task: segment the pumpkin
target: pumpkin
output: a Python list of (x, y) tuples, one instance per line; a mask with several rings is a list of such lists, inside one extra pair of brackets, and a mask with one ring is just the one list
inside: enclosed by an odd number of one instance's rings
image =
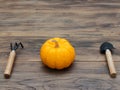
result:
[(69, 41), (63, 38), (52, 38), (48, 40), (42, 45), (42, 46), (40, 50), (40, 57), (43, 63), (44, 64), (50, 68), (55, 69), (62, 69), (66, 68), (70, 66), (74, 60), (75, 56), (75, 49), (73, 47), (69, 42)]

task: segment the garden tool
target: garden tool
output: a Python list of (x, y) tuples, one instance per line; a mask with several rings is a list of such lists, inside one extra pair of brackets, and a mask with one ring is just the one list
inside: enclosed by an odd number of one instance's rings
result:
[(117, 75), (116, 71), (112, 57), (113, 49), (115, 49), (112, 44), (108, 42), (104, 42), (100, 47), (100, 52), (103, 54), (105, 54), (107, 61), (108, 66), (110, 74), (110, 76), (114, 78), (115, 76), (116, 78), (116, 73)]
[(17, 43), (15, 42), (14, 46), (12, 43), (10, 44), (11, 50), (11, 52), (10, 52), (7, 64), (4, 74), (5, 79), (6, 78), (10, 78), (13, 67), (16, 55), (16, 51), (21, 45), (21, 48), (24, 48), (23, 44), (20, 42), (21, 43)]

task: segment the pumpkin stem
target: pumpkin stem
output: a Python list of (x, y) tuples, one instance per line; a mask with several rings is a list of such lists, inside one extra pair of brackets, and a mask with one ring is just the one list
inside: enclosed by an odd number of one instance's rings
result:
[(53, 40), (51, 41), (55, 43), (55, 48), (58, 48), (59, 46), (58, 42), (55, 40)]

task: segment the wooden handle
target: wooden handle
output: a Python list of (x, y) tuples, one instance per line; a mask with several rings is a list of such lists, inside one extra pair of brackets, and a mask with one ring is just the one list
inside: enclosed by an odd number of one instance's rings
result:
[(116, 73), (117, 75), (116, 71), (112, 57), (111, 52), (108, 48), (106, 51), (106, 56), (107, 60), (110, 73), (111, 77), (114, 77), (112, 78), (116, 77)]
[(5, 79), (6, 78), (10, 78), (13, 66), (16, 54), (15, 50), (12, 50), (10, 53), (8, 60), (8, 61), (4, 74)]

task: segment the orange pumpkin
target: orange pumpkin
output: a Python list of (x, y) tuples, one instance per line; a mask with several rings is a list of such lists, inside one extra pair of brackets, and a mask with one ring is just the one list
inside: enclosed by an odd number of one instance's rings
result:
[(62, 38), (52, 38), (48, 40), (42, 45), (42, 46), (40, 50), (40, 56), (43, 63), (50, 68), (55, 69), (61, 69), (66, 68), (70, 66), (74, 60), (75, 56), (75, 51), (71, 44), (66, 39)]

